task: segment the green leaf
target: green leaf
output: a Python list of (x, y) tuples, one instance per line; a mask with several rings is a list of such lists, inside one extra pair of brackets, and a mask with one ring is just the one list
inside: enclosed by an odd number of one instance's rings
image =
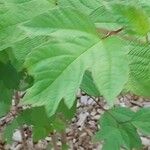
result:
[(37, 141), (46, 137), (50, 132), (54, 132), (55, 131), (60, 132), (65, 131), (66, 127), (68, 121), (72, 119), (72, 118), (75, 114), (76, 106), (76, 101), (75, 103), (71, 109), (68, 109), (64, 103), (63, 100), (59, 105), (56, 114), (50, 117), (49, 118), (45, 110), (45, 107), (33, 107), (29, 109), (24, 110), (9, 124), (6, 128), (4, 132), (4, 137), (10, 144), (12, 141), (12, 136), (15, 129), (19, 129), (21, 126), (25, 124), (29, 126), (32, 125), (33, 140), (36, 141)]
[(91, 73), (92, 72), (86, 71), (83, 77), (82, 84), (81, 82), (80, 88), (86, 93), (91, 96), (97, 96), (95, 97), (101, 96), (101, 95), (97, 87), (96, 86), (96, 85), (93, 80), (93, 78)]
[(45, 44), (46, 43), (51, 40), (52, 40), (52, 37), (45, 35), (47, 36), (40, 36), (32, 37), (28, 37), (24, 39), (13, 44), (12, 47), (11, 54), (10, 52), (11, 57), (14, 57), (11, 60), (11, 62), (16, 69), (20, 71), (21, 69), (22, 71), (23, 65), (25, 61), (26, 56), (34, 49), (37, 47), (38, 47)]
[(7, 49), (6, 49), (2, 51), (0, 51), (0, 62), (5, 63), (7, 63), (9, 60), (9, 56), (7, 52)]
[(150, 134), (150, 108), (145, 108), (141, 109), (137, 112), (136, 113), (134, 116), (132, 122), (134, 126), (135, 124), (136, 129), (137, 128), (142, 132), (146, 134)]
[(112, 109), (109, 111), (114, 117), (115, 115), (116, 120), (118, 120), (120, 122), (126, 122), (131, 120), (135, 114), (135, 113), (128, 108), (122, 107), (116, 107)]
[[(52, 115), (56, 110), (61, 99), (64, 98), (66, 104), (69, 108), (73, 105), (76, 93), (80, 85), (85, 71), (90, 68), (93, 73), (93, 78), (95, 82), (105, 98), (111, 103), (115, 98), (121, 91), (123, 86), (127, 80), (128, 76), (128, 65), (126, 59), (124, 47), (120, 39), (113, 37), (104, 40), (100, 40), (96, 33), (94, 26), (87, 17), (73, 9), (67, 8), (58, 8), (53, 10), (47, 14), (44, 14), (27, 23), (25, 28), (31, 32), (33, 28), (34, 34), (49, 34), (53, 32), (52, 36), (53, 35), (58, 35), (63, 36), (63, 40), (61, 37), (58, 41), (49, 42), (44, 45), (33, 50), (27, 57), (25, 65), (29, 72), (34, 78), (34, 84), (27, 92), (24, 98), (24, 104), (31, 104), (37, 106), (45, 105), (49, 114)], [(64, 37), (66, 33), (70, 35), (69, 39)], [(78, 18), (78, 21), (75, 19)]]
[[(96, 34), (96, 30), (91, 22), (91, 20), (85, 15), (79, 12), (74, 9), (70, 8), (63, 8), (59, 7), (61, 8), (56, 8), (51, 10), (36, 17), (26, 23), (23, 24), (22, 27), (26, 32), (31, 32), (29, 33), (33, 36), (46, 35), (50, 35), (51, 33), (51, 37), (57, 37), (65, 39), (70, 40), (78, 35), (82, 35), (81, 34), (80, 32), (84, 32), (89, 33)], [(73, 32), (74, 34), (69, 35), (70, 32)], [(68, 35), (68, 37), (63, 37), (66, 35)], [(54, 38), (53, 41), (55, 40)]]
[(77, 101), (74, 102), (73, 106), (69, 109), (66, 105), (64, 101), (65, 100), (61, 100), (61, 102), (60, 102), (55, 115), (63, 120), (68, 121), (66, 120), (71, 120), (74, 116), (76, 112), (76, 109)]
[(103, 45), (98, 53), (100, 54), (100, 58), (97, 60), (95, 62), (92, 68), (93, 72), (93, 78), (95, 81), (97, 86), (101, 93), (106, 99), (110, 104), (112, 104), (117, 95), (122, 91), (122, 89), (128, 78), (128, 64), (126, 54), (126, 48), (121, 40), (117, 38), (112, 37), (103, 41)]
[(0, 99), (0, 117), (2, 117), (8, 113), (10, 109), (11, 105), (12, 96), (13, 94), (13, 90), (11, 89), (9, 89), (4, 85), (2, 81), (0, 81), (0, 92), (1, 90)]
[(4, 64), (0, 62), (0, 81), (1, 79), (3, 83), (7, 88), (12, 89), (17, 89), (19, 84), (19, 80), (20, 80), (19, 74), (16, 69), (12, 66), (12, 63), (11, 65), (9, 61), (7, 64)]
[(117, 128), (111, 127), (107, 127), (102, 130), (103, 131), (97, 132), (96, 137), (97, 140), (104, 140), (104, 139), (106, 140), (103, 146), (103, 150), (120, 150), (120, 145), (123, 144), (123, 140), (121, 134), (118, 130)]
[(88, 15), (89, 15), (95, 10), (100, 7), (102, 2), (100, 1), (102, 0), (91, 0), (93, 1), (89, 0), (74, 0), (76, 1), (72, 0), (59, 0), (58, 3), (59, 6), (68, 7), (66, 6), (73, 7), (75, 9), (80, 11)]
[(150, 62), (149, 64), (150, 56), (150, 46), (147, 44), (139, 44), (131, 43), (131, 50), (130, 50), (128, 55), (129, 57), (129, 65), (130, 69), (128, 85), (129, 90), (138, 95), (150, 97)]
[(9, 112), (12, 102), (13, 93), (14, 89), (17, 89), (19, 85), (20, 79), (19, 75), (15, 68), (10, 63), (6, 61), (5, 63), (0, 62), (0, 92), (1, 90), (0, 97), (0, 117), (4, 116), (5, 115)]
[(45, 128), (41, 127), (35, 127), (37, 128), (33, 127), (33, 139), (35, 142), (44, 138), (47, 136), (47, 130), (46, 132)]
[(64, 132), (66, 128), (66, 124), (64, 119), (63, 121), (60, 117), (59, 119), (59, 116), (58, 116), (53, 120), (52, 125), (52, 129), (55, 131), (60, 132)]
[(29, 36), (23, 31), (19, 29), (20, 24), (31, 19), (32, 18), (40, 14), (45, 12), (54, 6), (53, 3), (51, 3), (46, 0), (29, 0), (19, 1), (5, 0), (1, 0), (0, 7), (1, 11), (0, 16), (1, 23), (0, 21), (0, 50), (2, 50), (13, 45), (14, 43), (22, 40)]
[(120, 150), (121, 147), (123, 147), (130, 150), (130, 149), (137, 148), (135, 149), (140, 149), (142, 145), (141, 142), (139, 135), (138, 135), (135, 127), (131, 124), (131, 120), (134, 115), (134, 112), (126, 108), (117, 107), (119, 108), (114, 108), (104, 113), (99, 122), (101, 127), (100, 131), (97, 132), (95, 136), (96, 140), (104, 140), (103, 150)]
[(13, 120), (13, 122), (7, 126), (6, 127), (3, 133), (3, 138), (5, 142), (5, 140), (9, 143), (13, 142), (12, 141), (12, 138), (14, 130), (18, 128), (19, 126), (17, 120), (15, 120), (17, 119)]

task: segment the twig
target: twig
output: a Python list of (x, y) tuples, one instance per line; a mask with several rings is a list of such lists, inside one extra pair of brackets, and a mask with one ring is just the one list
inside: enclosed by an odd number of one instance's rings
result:
[(103, 37), (101, 38), (104, 39), (113, 35), (115, 35), (122, 31), (124, 29), (122, 28), (112, 31), (108, 31), (108, 33)]
[[(123, 124), (131, 122), (130, 121), (130, 120), (123, 122), (118, 121), (114, 115), (112, 114), (111, 113), (108, 109), (106, 109), (97, 101), (92, 97), (90, 97), (94, 100), (92, 101), (95, 101), (98, 106), (105, 112), (109, 114), (118, 124)], [(100, 100), (99, 97), (98, 100)]]
[(131, 100), (130, 103), (139, 107), (143, 107), (143, 104), (141, 104), (135, 101)]
[(109, 111), (103, 107), (98, 101), (100, 101), (99, 97), (97, 102), (97, 100), (94, 99), (96, 98), (91, 97), (96, 104), (104, 111)]
[(14, 119), (17, 115), (22, 109), (23, 108), (19, 107), (18, 106), (20, 99), (20, 97), (18, 92), (17, 90), (14, 94), (14, 101), (15, 105), (13, 106), (11, 106), (9, 113), (4, 117), (5, 118), (1, 120), (0, 123), (0, 127), (4, 127), (5, 126)]
[(102, 28), (97, 28), (97, 32), (100, 33), (104, 34), (105, 36), (101, 38), (104, 39), (105, 39), (113, 35), (116, 35), (125, 40), (132, 41), (134, 41), (141, 44), (145, 44), (145, 41), (140, 40), (136, 38), (130, 36), (126, 36), (121, 34), (119, 34), (122, 30), (123, 32), (123, 28), (122, 28), (115, 30), (109, 30)]
[(14, 102), (16, 107), (18, 105), (20, 100), (20, 96), (18, 91), (15, 92), (15, 97)]

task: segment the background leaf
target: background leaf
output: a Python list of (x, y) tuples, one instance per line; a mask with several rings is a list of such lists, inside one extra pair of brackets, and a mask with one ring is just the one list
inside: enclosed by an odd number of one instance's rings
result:
[[(27, 57), (25, 65), (29, 72), (34, 77), (35, 81), (34, 85), (28, 90), (23, 103), (29, 103), (33, 105), (38, 106), (45, 105), (49, 114), (53, 114), (56, 110), (61, 99), (64, 98), (66, 104), (69, 108), (73, 105), (76, 93), (80, 85), (85, 71), (90, 68), (96, 74), (93, 74), (93, 78), (95, 82), (105, 98), (108, 99), (109, 102), (114, 100), (116, 96), (120, 93), (127, 79), (128, 75), (128, 66), (125, 55), (124, 46), (121, 45), (121, 39), (113, 37), (105, 40), (100, 40), (96, 33), (94, 25), (90, 21), (87, 17), (73, 9), (67, 8), (58, 8), (52, 10), (52, 12), (48, 14), (44, 14), (25, 24), (25, 29), (34, 32), (33, 34), (46, 34), (55, 33), (51, 35), (63, 35), (67, 32), (70, 36), (68, 40), (64, 35), (63, 38), (56, 37), (59, 39), (49, 42), (31, 52)], [(76, 18), (78, 18), (78, 23), (76, 23)]]

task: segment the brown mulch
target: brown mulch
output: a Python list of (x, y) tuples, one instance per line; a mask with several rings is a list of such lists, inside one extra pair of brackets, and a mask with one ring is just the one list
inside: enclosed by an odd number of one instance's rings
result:
[[(66, 130), (66, 136), (70, 150), (101, 150), (102, 148), (102, 144), (100, 143), (94, 143), (93, 139), (92, 138), (96, 131), (100, 128), (97, 123), (99, 119), (103, 113), (104, 111), (99, 107), (101, 106), (106, 109), (109, 109), (109, 107), (103, 99), (104, 98), (100, 98), (100, 101), (96, 102), (96, 100), (82, 93), (78, 97), (77, 111), (76, 115), (72, 120), (69, 127)], [(22, 143), (21, 136), (21, 134), (18, 130), (14, 135), (13, 139), (14, 141), (12, 145), (9, 145), (5, 143), (1, 142), (0, 143), (0, 150), (51, 150), (52, 145), (52, 141), (51, 137), (48, 137), (44, 139), (46, 140), (42, 140), (37, 143), (33, 143), (32, 141), (30, 128), (26, 127), (23, 132), (24, 132), (26, 140), (27, 147), (25, 148)], [(142, 107), (150, 107), (150, 100), (141, 98), (141, 97), (136, 96), (129, 94), (128, 94), (124, 96), (119, 96), (117, 102), (116, 100), (116, 105), (118, 105), (124, 107), (128, 107), (135, 111)], [(143, 150), (150, 150), (150, 137), (146, 137), (141, 135), (141, 137), (143, 144), (144, 145)], [(58, 138), (57, 146), (60, 147), (61, 143)]]

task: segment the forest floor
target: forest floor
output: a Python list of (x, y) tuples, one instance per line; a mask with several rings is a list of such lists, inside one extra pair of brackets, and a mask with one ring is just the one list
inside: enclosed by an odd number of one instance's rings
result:
[[(69, 149), (70, 150), (101, 150), (102, 148), (102, 143), (97, 143), (93, 142), (93, 138), (92, 138), (96, 131), (100, 128), (97, 124), (98, 121), (101, 116), (104, 112), (101, 108), (101, 106), (106, 109), (110, 108), (102, 98), (101, 99), (100, 101), (96, 101), (96, 100), (82, 93), (78, 95), (78, 98), (77, 111), (76, 115), (72, 120), (69, 127), (66, 130), (66, 140), (68, 141)], [(25, 130), (24, 129), (25, 141), (27, 143), (24, 143), (22, 139), (21, 132), (18, 130), (14, 133), (13, 138), (13, 144), (9, 145), (5, 143), (1, 143), (0, 146), (0, 150), (52, 150), (51, 145), (51, 137), (49, 137), (45, 138), (45, 139), (33, 144), (31, 136), (31, 133), (30, 133)], [(128, 94), (128, 95), (123, 96), (119, 96), (117, 101), (116, 102), (116, 106), (128, 107), (132, 109), (134, 111), (138, 110), (141, 107), (150, 107), (150, 100)], [(150, 137), (146, 137), (141, 135), (141, 138), (143, 146), (143, 150), (150, 150)], [(58, 138), (57, 145), (57, 147), (61, 146), (61, 143)], [(26, 148), (25, 149), (23, 144), (26, 144)]]

